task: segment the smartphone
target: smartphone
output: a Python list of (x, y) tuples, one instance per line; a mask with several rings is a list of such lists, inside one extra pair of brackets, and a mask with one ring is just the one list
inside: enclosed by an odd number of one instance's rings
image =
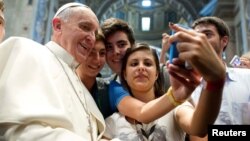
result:
[[(175, 58), (178, 58), (179, 53), (176, 47), (177, 43), (178, 42), (173, 42), (170, 47), (169, 52), (169, 57), (170, 63), (174, 63), (173, 62), (172, 60)], [(172, 29), (171, 34), (172, 35), (175, 33)]]
[(230, 60), (230, 65), (233, 67), (239, 67), (241, 64), (240, 57), (236, 55), (235, 55), (231, 61)]
[[(176, 46), (178, 42), (173, 42), (170, 47), (169, 52), (169, 59), (170, 63), (173, 63), (173, 59), (176, 58), (178, 58), (179, 54), (178, 50), (177, 50)], [(186, 60), (185, 62), (185, 68), (188, 69), (192, 69), (192, 67)], [(184, 25), (178, 24), (178, 25), (187, 29), (192, 29), (189, 27)], [(171, 33), (171, 35), (175, 34), (175, 31), (172, 30)]]

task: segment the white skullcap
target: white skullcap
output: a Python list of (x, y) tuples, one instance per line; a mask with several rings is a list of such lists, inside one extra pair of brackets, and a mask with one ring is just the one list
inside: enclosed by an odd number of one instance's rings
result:
[(69, 3), (68, 3), (60, 7), (54, 16), (54, 18), (58, 16), (61, 12), (70, 7), (83, 7), (90, 8), (88, 6), (81, 3), (73, 2)]

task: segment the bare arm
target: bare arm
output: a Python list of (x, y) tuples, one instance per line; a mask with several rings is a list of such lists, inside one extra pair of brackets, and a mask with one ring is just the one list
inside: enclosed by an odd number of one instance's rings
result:
[[(208, 124), (213, 124), (216, 119), (220, 109), (223, 88), (224, 86), (226, 70), (224, 65), (222, 61), (216, 53), (204, 34), (196, 32), (192, 30), (187, 30), (179, 28), (173, 25), (172, 29), (173, 28), (180, 31), (175, 34), (175, 36), (170, 37), (169, 42), (172, 42), (178, 40), (177, 48), (179, 52), (179, 60), (187, 60), (193, 66), (194, 70), (198, 72), (203, 78), (207, 85), (207, 86), (203, 88), (201, 92), (201, 96), (197, 105), (194, 109), (187, 106), (183, 106), (178, 109), (176, 113), (176, 117), (177, 121), (184, 131), (191, 135), (194, 135), (202, 137), (207, 134), (207, 128)], [(181, 67), (171, 64), (170, 67), (170, 73), (178, 76), (182, 76), (179, 72), (183, 71)], [(172, 84), (174, 91), (178, 89), (179, 82), (181, 77), (171, 77)], [(174, 64), (177, 62), (176, 60)]]
[[(127, 96), (123, 97), (121, 101), (118, 103), (117, 107), (120, 113), (135, 119), (140, 122), (147, 123), (152, 121), (164, 115), (170, 111), (175, 107), (167, 94), (164, 94), (164, 95), (147, 103), (141, 102), (140, 100), (136, 99), (131, 96)], [(178, 91), (175, 91), (174, 96), (179, 98), (179, 101), (183, 101), (186, 100), (194, 89), (199, 83), (199, 76), (198, 78), (195, 74), (188, 72), (186, 72), (184, 77), (188, 78), (188, 81), (192, 80), (195, 83), (190, 84), (189, 85), (186, 79), (182, 81), (183, 85), (180, 86)], [(118, 91), (121, 92), (121, 90)]]
[(120, 113), (131, 118), (135, 119), (140, 122), (147, 123), (152, 121), (160, 117), (174, 108), (174, 107), (170, 102), (166, 95), (164, 95), (147, 103), (142, 102), (131, 96), (130, 95), (128, 91), (119, 83), (115, 81), (110, 82), (109, 91), (110, 91), (109, 95), (111, 98), (111, 107), (116, 108), (118, 109)]
[(147, 123), (148, 123), (164, 115), (173, 109), (175, 106), (171, 104), (171, 103), (167, 97), (167, 95), (164, 95), (160, 97), (147, 103), (141, 102), (141, 101), (136, 99), (131, 96), (128, 96), (124, 97), (118, 105), (118, 109), (121, 114), (122, 112), (122, 114), (135, 119), (140, 122)]
[(219, 112), (220, 108), (223, 87), (216, 91), (210, 92), (212, 91), (203, 90), (200, 97), (198, 105), (194, 108), (191, 108), (187, 106), (181, 106), (177, 112), (177, 116), (176, 117), (179, 122), (181, 127), (189, 134), (191, 135), (195, 135), (200, 137), (204, 137), (207, 133), (207, 127), (209, 124), (213, 124)]

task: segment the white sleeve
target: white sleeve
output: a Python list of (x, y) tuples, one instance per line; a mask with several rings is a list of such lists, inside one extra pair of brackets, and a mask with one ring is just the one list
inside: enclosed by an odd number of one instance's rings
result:
[(116, 118), (115, 118), (117, 113), (114, 113), (114, 114), (110, 116), (105, 119), (106, 127), (104, 134), (104, 136), (110, 139), (111, 139), (115, 138), (116, 128)]
[(8, 129), (5, 134), (4, 137), (6, 140), (7, 141), (12, 141), (16, 140), (21, 141), (71, 141), (69, 140), (76, 141), (87, 141), (87, 140), (66, 129), (62, 128), (53, 128), (50, 126), (43, 125), (38, 123), (34, 124), (20, 125), (14, 125), (9, 128)]

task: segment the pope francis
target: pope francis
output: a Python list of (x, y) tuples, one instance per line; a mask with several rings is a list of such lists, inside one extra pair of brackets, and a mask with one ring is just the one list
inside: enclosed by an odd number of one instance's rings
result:
[(39, 44), (29, 39), (21, 37), (11, 37), (5, 40), (0, 46), (0, 136), (3, 136), (6, 141), (70, 141), (95, 141), (100, 139), (105, 129), (104, 119), (87, 89), (81, 82), (75, 71), (77, 67), (80, 63), (84, 63), (85, 58), (94, 46), (95, 38), (95, 33), (99, 27), (99, 23), (96, 16), (90, 8), (85, 5), (78, 3), (68, 3), (60, 8), (55, 15), (52, 21), (53, 32), (51, 41), (44, 45)]

